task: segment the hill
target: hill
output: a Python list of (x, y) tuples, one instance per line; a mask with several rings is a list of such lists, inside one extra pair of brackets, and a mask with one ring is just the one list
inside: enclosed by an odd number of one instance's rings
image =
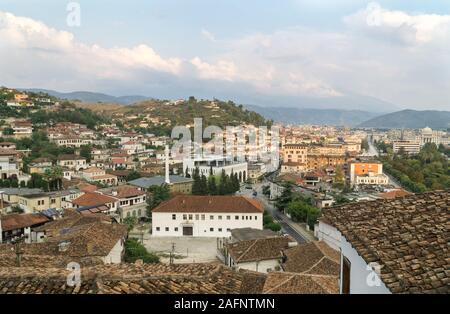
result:
[(450, 111), (442, 111), (428, 110), (424, 111), (408, 110), (400, 111), (383, 115), (370, 119), (358, 125), (360, 127), (389, 128), (412, 128), (412, 129), (428, 127), (435, 129), (450, 128)]
[(277, 122), (297, 124), (315, 124), (324, 125), (347, 126), (355, 126), (370, 118), (371, 118), (381, 115), (378, 113), (357, 110), (323, 109), (297, 108), (280, 107), (276, 108), (272, 107), (264, 107), (249, 105), (245, 107)]
[(44, 93), (62, 99), (92, 103), (99, 103), (97, 102), (106, 103), (113, 103), (127, 105), (139, 102), (144, 100), (149, 99), (149, 97), (138, 95), (120, 96), (118, 97), (101, 93), (82, 91), (78, 91), (66, 93), (58, 92), (53, 90), (39, 89), (22, 89), (20, 90), (31, 92), (40, 93), (38, 92)]
[(109, 115), (113, 118), (127, 117), (132, 119), (131, 123), (135, 122), (146, 121), (151, 125), (158, 125), (172, 128), (178, 125), (192, 125), (195, 118), (203, 118), (203, 126), (214, 125), (221, 127), (232, 126), (243, 124), (264, 125), (271, 125), (272, 122), (267, 120), (261, 115), (250, 110), (245, 109), (242, 105), (238, 105), (229, 100), (228, 102), (217, 100), (197, 100), (192, 96), (188, 100), (173, 101), (157, 100), (149, 100), (128, 106), (124, 106), (108, 112), (103, 111), (103, 113)]

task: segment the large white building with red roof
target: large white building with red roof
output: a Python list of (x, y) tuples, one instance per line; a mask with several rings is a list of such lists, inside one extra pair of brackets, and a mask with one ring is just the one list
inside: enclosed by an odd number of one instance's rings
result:
[(195, 196), (179, 195), (161, 204), (152, 211), (152, 232), (153, 236), (174, 236), (213, 237), (230, 237), (232, 229), (243, 228), (263, 229), (263, 214), (264, 210), (262, 204), (254, 199), (241, 196)]

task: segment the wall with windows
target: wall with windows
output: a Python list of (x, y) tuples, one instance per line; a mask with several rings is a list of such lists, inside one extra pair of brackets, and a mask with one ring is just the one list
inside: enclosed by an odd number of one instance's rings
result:
[(227, 237), (231, 236), (231, 229), (240, 228), (251, 228), (263, 230), (263, 213), (223, 213), (152, 213), (152, 230), (153, 236), (183, 236), (183, 227), (192, 227), (192, 236), (197, 237)]

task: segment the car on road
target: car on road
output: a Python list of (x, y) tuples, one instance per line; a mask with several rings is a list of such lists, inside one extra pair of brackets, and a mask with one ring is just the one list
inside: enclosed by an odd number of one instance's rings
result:
[(258, 193), (255, 191), (254, 190), (252, 194), (255, 198), (256, 197)]

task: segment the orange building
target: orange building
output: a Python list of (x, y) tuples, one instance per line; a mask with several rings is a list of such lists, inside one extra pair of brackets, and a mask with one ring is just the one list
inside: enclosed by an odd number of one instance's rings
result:
[(382, 165), (380, 162), (374, 161), (372, 162), (354, 162), (350, 163), (350, 180), (353, 184), (354, 181), (355, 183), (356, 177), (360, 176), (373, 175), (378, 175), (382, 174)]

